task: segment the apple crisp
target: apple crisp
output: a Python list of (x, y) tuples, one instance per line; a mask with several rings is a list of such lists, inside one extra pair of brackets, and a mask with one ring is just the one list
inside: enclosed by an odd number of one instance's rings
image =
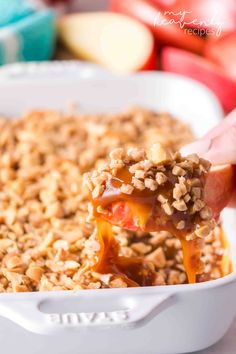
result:
[[(0, 292), (15, 292), (109, 288), (130, 286), (124, 278), (115, 276), (111, 273), (99, 273), (90, 266), (100, 247), (94, 220), (89, 211), (90, 205), (87, 190), (82, 186), (83, 173), (96, 169), (103, 169), (107, 162), (106, 158), (112, 150), (119, 148), (141, 147), (148, 148), (153, 144), (159, 143), (173, 152), (192, 140), (193, 136), (189, 127), (165, 113), (157, 113), (137, 107), (117, 114), (88, 115), (74, 113), (70, 114), (51, 111), (34, 111), (19, 118), (10, 120), (2, 118), (0, 122), (0, 286)], [(127, 231), (113, 225), (112, 229), (119, 247), (119, 256), (128, 258), (140, 257), (146, 262), (153, 275), (151, 285), (185, 284), (187, 280), (183, 265), (183, 257), (180, 242), (170, 232), (164, 231), (155, 232)], [(218, 278), (229, 272), (229, 267), (222, 267), (225, 251), (222, 231), (219, 225), (205, 237), (202, 260), (204, 267), (203, 273), (197, 277), (198, 282)], [(164, 177), (160, 173), (156, 178), (156, 183), (162, 183)], [(147, 187), (154, 188), (150, 181), (146, 181)], [(124, 186), (124, 191), (128, 192), (130, 187)], [(141, 172), (136, 172), (139, 181)]]
[[(106, 273), (109, 268), (111, 273), (127, 276), (128, 271), (131, 281), (134, 276), (140, 285), (146, 284), (146, 278), (137, 278), (137, 270), (133, 270), (133, 258), (131, 271), (130, 266), (131, 259), (119, 259), (119, 248), (114, 238), (110, 224), (134, 231), (167, 231), (180, 240), (183, 253), (183, 264), (190, 284), (196, 282), (196, 276), (204, 271), (204, 265), (201, 259), (204, 243), (203, 239), (213, 231), (216, 225), (211, 208), (205, 203), (205, 184), (210, 167), (210, 163), (194, 154), (183, 158), (179, 152), (172, 154), (160, 144), (156, 143), (146, 150), (142, 148), (130, 148), (126, 150), (119, 147), (110, 153), (110, 160), (104, 168), (84, 175), (84, 179), (89, 191), (93, 209), (93, 214), (96, 220), (101, 251), (99, 251), (94, 262), (100, 273)], [(142, 259), (136, 259), (136, 268), (139, 261), (138, 273), (142, 274), (140, 267), (145, 267)], [(154, 280), (150, 277), (150, 286)], [(116, 252), (109, 250), (116, 248)], [(109, 247), (105, 246), (109, 243)]]

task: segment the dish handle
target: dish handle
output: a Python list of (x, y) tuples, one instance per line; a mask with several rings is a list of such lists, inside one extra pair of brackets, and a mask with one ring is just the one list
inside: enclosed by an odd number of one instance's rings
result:
[[(27, 302), (23, 299), (18, 299), (15, 301), (0, 301), (0, 316), (7, 318), (24, 328), (32, 332), (40, 334), (57, 334), (63, 332), (68, 332), (79, 331), (89, 327), (90, 329), (133, 328), (143, 325), (158, 315), (165, 309), (173, 304), (174, 295), (169, 293), (165, 294), (138, 294), (118, 297), (111, 294), (108, 296), (102, 296), (97, 293), (90, 303), (92, 307), (90, 311), (85, 299), (87, 294), (77, 296), (77, 304), (82, 299), (86, 305), (86, 312), (79, 311), (67, 312), (63, 310), (64, 304), (71, 302), (69, 294), (56, 294), (46, 295), (31, 299), (27, 297)], [(113, 310), (101, 310), (109, 304), (109, 299), (112, 303)], [(47, 303), (49, 304), (47, 312), (43, 311), (41, 305)], [(57, 309), (62, 309), (54, 312), (55, 304)], [(94, 310), (94, 304), (98, 310)], [(53, 309), (49, 309), (53, 303)], [(75, 301), (75, 294), (73, 294), (74, 298)]]
[(40, 81), (44, 80), (73, 79), (73, 80), (102, 78), (110, 77), (112, 74), (108, 71), (99, 67), (98, 65), (89, 63), (83, 61), (75, 60), (64, 60), (62, 61), (54, 61), (52, 62), (48, 61), (38, 62), (16, 63), (4, 65), (0, 70), (0, 81), (32, 81), (34, 82), (38, 80)]

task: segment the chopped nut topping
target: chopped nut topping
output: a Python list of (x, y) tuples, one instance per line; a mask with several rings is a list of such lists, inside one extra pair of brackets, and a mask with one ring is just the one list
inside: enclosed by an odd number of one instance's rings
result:
[(4, 257), (3, 261), (8, 269), (10, 269), (18, 267), (22, 265), (22, 261), (21, 261), (20, 257), (14, 254), (8, 254), (8, 255)]
[(172, 170), (172, 173), (177, 176), (184, 176), (186, 173), (186, 171), (182, 168), (177, 165), (175, 165)]
[(212, 210), (208, 207), (207, 206), (203, 207), (200, 211), (200, 215), (203, 220), (209, 219), (208, 220), (212, 218)]
[(146, 155), (146, 154), (144, 149), (136, 148), (131, 148), (127, 150), (127, 154), (132, 160), (137, 162), (141, 160), (145, 159)]
[(173, 198), (177, 200), (178, 200), (187, 193), (187, 189), (185, 185), (186, 184), (175, 184), (175, 188), (173, 190)]
[(104, 186), (100, 185), (97, 185), (94, 189), (92, 193), (93, 198), (96, 198), (103, 193), (104, 189)]
[(34, 281), (39, 282), (44, 272), (44, 271), (41, 267), (37, 266), (31, 266), (27, 269), (26, 274), (27, 276)]
[(140, 242), (138, 242), (133, 244), (132, 243), (131, 247), (133, 250), (140, 254), (144, 254), (149, 253), (152, 249), (153, 248), (149, 245), (144, 244), (146, 243)]
[(138, 190), (144, 190), (145, 188), (144, 182), (143, 182), (136, 178), (132, 177), (132, 183), (134, 187)]
[(172, 206), (167, 202), (166, 202), (162, 204), (162, 207), (167, 215), (169, 215), (169, 216), (173, 214), (174, 210)]
[(62, 249), (66, 251), (70, 250), (69, 249), (69, 245), (67, 241), (65, 240), (58, 240), (53, 243), (53, 248), (55, 248), (57, 250)]
[(203, 167), (204, 171), (207, 171), (205, 172), (209, 171), (210, 167), (211, 167), (211, 163), (209, 161), (202, 158), (200, 158), (200, 165)]
[[(123, 113), (96, 115), (86, 115), (78, 113), (65, 113), (50, 111), (38, 111), (30, 112), (18, 119), (0, 119), (0, 181), (1, 185), (0, 198), (0, 292), (12, 292), (93, 289), (116, 287), (127, 287), (125, 280), (109, 274), (103, 274), (98, 278), (90, 268), (95, 255), (101, 248), (94, 223), (94, 218), (89, 218), (88, 207), (89, 203), (88, 190), (93, 193), (94, 199), (103, 195), (103, 185), (108, 176), (110, 168), (114, 174), (124, 166), (125, 151), (131, 147), (149, 149), (152, 144), (160, 143), (164, 148), (171, 151), (171, 160), (174, 152), (193, 139), (189, 127), (165, 113), (161, 114), (139, 108), (133, 108)], [(112, 227), (117, 242), (121, 245), (120, 256), (138, 256), (145, 260), (158, 249), (156, 261), (149, 260), (155, 270), (156, 275), (153, 285), (165, 285), (186, 283), (186, 275), (184, 271), (180, 242), (171, 234), (167, 232), (150, 233), (129, 231), (116, 227)], [(162, 163), (165, 157), (155, 156), (157, 150), (155, 146), (152, 158), (140, 155), (140, 159), (131, 154), (125, 161), (130, 161), (134, 158), (139, 159), (132, 165), (133, 175), (131, 186), (141, 191), (145, 189), (144, 178), (153, 179), (158, 183), (157, 191), (168, 182), (167, 172)], [(216, 226), (204, 240), (206, 244), (203, 249), (204, 273), (198, 276), (198, 281), (204, 281), (222, 276), (221, 263), (224, 252), (220, 227)], [(188, 193), (182, 197), (189, 208), (192, 202), (191, 187), (201, 187), (198, 174), (189, 179)], [(199, 167), (199, 173), (209, 168), (209, 162), (188, 157), (187, 161)], [(198, 213), (206, 223), (213, 217), (205, 205)], [(90, 174), (84, 177), (86, 188), (82, 184), (82, 173), (94, 170), (100, 171), (91, 179)], [(188, 171), (186, 161), (182, 161), (181, 168)], [(184, 185), (187, 176), (178, 176), (178, 184), (182, 177)], [(110, 166), (107, 159), (109, 154), (113, 162)], [(164, 199), (164, 203), (173, 203), (168, 199)], [(98, 210), (105, 213), (105, 209)], [(179, 158), (177, 153), (174, 158)], [(157, 169), (152, 171), (157, 164)]]
[(165, 253), (161, 247), (159, 247), (153, 252), (149, 254), (146, 258), (147, 260), (152, 261), (157, 268), (161, 268), (165, 267), (166, 261)]
[(135, 173), (135, 178), (140, 179), (144, 179), (145, 177), (145, 171), (143, 170), (136, 170)]
[(187, 206), (183, 199), (175, 201), (172, 203), (172, 204), (174, 208), (180, 211), (183, 211), (187, 210)]
[(162, 172), (157, 172), (156, 175), (156, 183), (157, 181), (158, 185), (161, 185), (165, 183), (168, 179), (168, 177)]
[(186, 203), (187, 203), (191, 200), (191, 196), (187, 193), (183, 198), (185, 202)]
[(187, 156), (187, 160), (192, 162), (196, 164), (199, 164), (199, 158), (197, 154), (192, 154)]
[(205, 205), (204, 201), (203, 201), (199, 199), (197, 199), (194, 203), (193, 208), (193, 212), (197, 212), (201, 210)]
[(122, 160), (124, 152), (125, 151), (121, 148), (117, 148), (113, 150), (112, 150), (109, 155), (112, 160)]
[(127, 286), (126, 282), (124, 281), (120, 278), (116, 278), (116, 279), (110, 281), (110, 284), (109, 284), (111, 288), (126, 288)]
[(162, 194), (158, 194), (157, 199), (161, 204), (163, 204), (167, 203), (168, 199), (165, 198)]
[(111, 160), (110, 164), (110, 168), (113, 169), (121, 169), (124, 165), (123, 161), (119, 159), (115, 160)]
[(132, 194), (132, 193), (134, 189), (134, 187), (130, 185), (126, 184), (122, 184), (121, 188), (121, 192), (125, 194)]
[(77, 269), (80, 265), (79, 263), (73, 260), (68, 260), (66, 261), (65, 262), (65, 269)]
[(185, 227), (185, 222), (186, 221), (182, 220), (181, 221), (180, 220), (176, 226), (177, 229), (180, 230), (184, 229)]
[(149, 155), (148, 156), (151, 161), (156, 165), (164, 162), (170, 159), (171, 157), (167, 150), (163, 148), (163, 146), (159, 143), (157, 143), (152, 145), (149, 151)]
[(202, 195), (201, 190), (201, 188), (199, 187), (193, 187), (192, 190), (192, 194), (195, 198), (200, 199), (201, 197), (201, 193)]
[(145, 187), (153, 191), (155, 191), (157, 188), (157, 182), (154, 180), (150, 178), (146, 178), (144, 181), (144, 183)]
[(195, 178), (191, 179), (190, 183), (192, 187), (200, 187), (201, 183), (199, 179), (200, 178)]

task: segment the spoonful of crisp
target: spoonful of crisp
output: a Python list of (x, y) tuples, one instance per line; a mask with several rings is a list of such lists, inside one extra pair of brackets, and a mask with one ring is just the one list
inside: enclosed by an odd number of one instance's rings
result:
[[(167, 231), (173, 234), (180, 240), (183, 251), (183, 260), (189, 283), (196, 282), (196, 275), (203, 272), (201, 257), (204, 238), (210, 234), (214, 228), (220, 212), (227, 204), (231, 196), (233, 173), (232, 167), (228, 165), (221, 168), (211, 169), (210, 163), (194, 154), (184, 157), (179, 153), (172, 154), (159, 144), (154, 144), (147, 152), (143, 149), (131, 148), (126, 151), (120, 148), (110, 152), (110, 162), (101, 170), (86, 174), (85, 180), (88, 187), (93, 208), (93, 213), (100, 231), (100, 238), (104, 247), (105, 228), (103, 223), (117, 225), (128, 230), (149, 232), (153, 231)], [(100, 264), (105, 256), (105, 250), (99, 260)]]

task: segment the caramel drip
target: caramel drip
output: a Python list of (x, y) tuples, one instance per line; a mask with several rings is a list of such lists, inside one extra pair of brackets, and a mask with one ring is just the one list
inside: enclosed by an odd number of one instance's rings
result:
[[(101, 245), (101, 249), (97, 266), (95, 268), (102, 273), (122, 274), (123, 273), (127, 276), (128, 272), (131, 279), (135, 278), (130, 271), (130, 264), (124, 267), (124, 264), (128, 264), (128, 257), (121, 265), (120, 261), (121, 257), (118, 257), (119, 249), (112, 235), (112, 229), (107, 223), (103, 224), (101, 218), (112, 224), (128, 229), (135, 230), (141, 230), (146, 232), (153, 231), (168, 231), (180, 240), (183, 252), (183, 262), (189, 283), (195, 283), (197, 274), (203, 272), (201, 258), (203, 243), (201, 239), (190, 240), (186, 241), (186, 236), (192, 233), (195, 225), (197, 221), (194, 215), (190, 215), (187, 211), (185, 213), (175, 210), (173, 214), (169, 216), (165, 213), (157, 199), (157, 192), (146, 189), (142, 191), (135, 189), (131, 195), (125, 194), (120, 191), (122, 183), (130, 184), (132, 176), (126, 167), (118, 171), (117, 175), (106, 182), (105, 190), (101, 197), (92, 200), (98, 225), (99, 241)], [(173, 187), (177, 181), (177, 178), (171, 174), (168, 177), (168, 182), (163, 186), (158, 186), (158, 192), (164, 196), (169, 200), (173, 199), (172, 194)], [(177, 230), (176, 225), (180, 220), (185, 220), (185, 228), (182, 230)], [(100, 214), (96, 212), (98, 205), (108, 210), (109, 214)], [(143, 264), (139, 260), (139, 267)], [(130, 262), (134, 262), (132, 258)]]
[(100, 245), (100, 250), (97, 255), (98, 259), (93, 267), (93, 270), (99, 273), (106, 274), (113, 274), (114, 277), (118, 276), (120, 278), (124, 280), (126, 284), (130, 287), (145, 286), (149, 286), (153, 284), (155, 276), (155, 274), (148, 265), (142, 258), (137, 257), (133, 257), (129, 258), (127, 257), (119, 256), (119, 252), (120, 248), (118, 243), (114, 238), (111, 225), (107, 222), (99, 218), (96, 220), (97, 224), (98, 238)]
[[(183, 254), (183, 262), (188, 279), (188, 283), (196, 283), (196, 275), (201, 273), (203, 270), (203, 266), (201, 261), (202, 249), (204, 244), (203, 240), (198, 238), (193, 240), (186, 240), (182, 232), (178, 232), (171, 227), (166, 227), (165, 229), (173, 234), (180, 240), (182, 248)], [(151, 209), (149, 206), (145, 205), (136, 204), (129, 202), (129, 206), (133, 214), (137, 219), (137, 224), (141, 230), (145, 230), (145, 227), (146, 226), (151, 214)], [(163, 228), (156, 227), (155, 231), (159, 231), (163, 230)]]
[(224, 250), (224, 254), (221, 261), (221, 268), (222, 276), (224, 276), (232, 272), (233, 270), (233, 265), (231, 259), (230, 245), (224, 232), (221, 229), (220, 238), (222, 247)]
[(183, 254), (183, 263), (185, 270), (187, 274), (189, 284), (190, 283), (195, 283), (197, 274), (201, 274), (203, 270), (203, 265), (201, 261), (202, 250), (203, 246), (203, 240), (199, 239), (196, 239), (187, 241), (186, 239), (182, 238), (180, 240), (182, 248)]

